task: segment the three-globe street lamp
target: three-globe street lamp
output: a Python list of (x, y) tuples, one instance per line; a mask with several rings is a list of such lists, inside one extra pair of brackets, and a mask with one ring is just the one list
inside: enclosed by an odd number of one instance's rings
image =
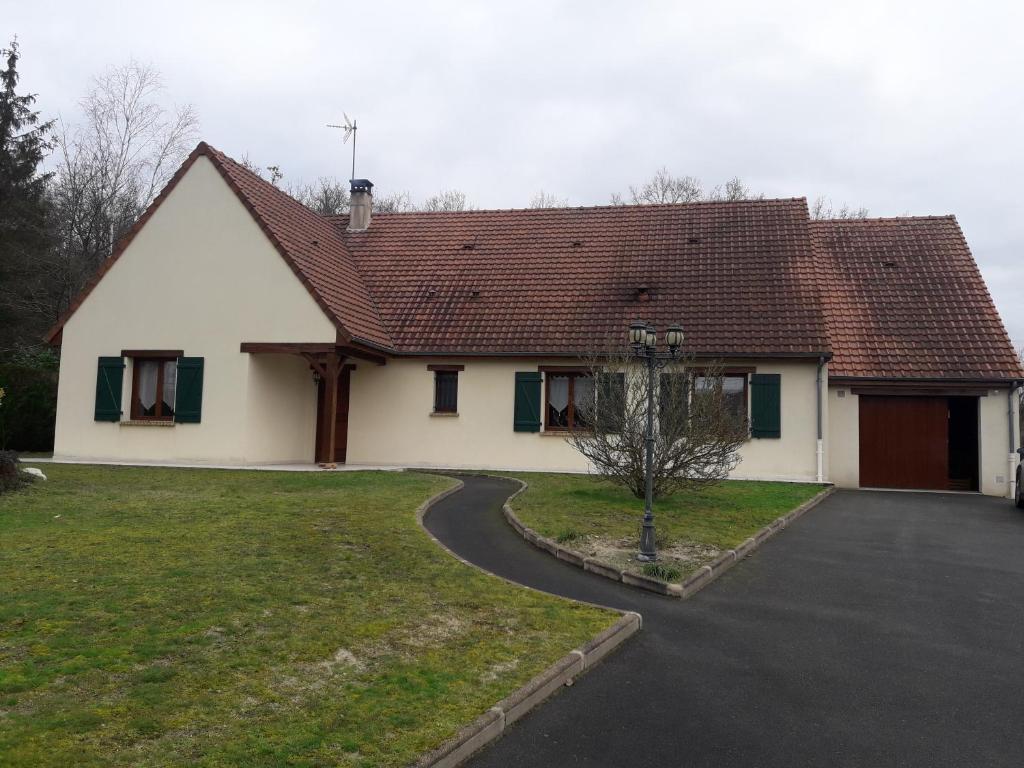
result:
[(665, 340), (668, 352), (657, 352), (657, 332), (654, 326), (642, 321), (636, 321), (630, 324), (629, 339), (634, 355), (646, 363), (648, 375), (645, 444), (645, 504), (639, 551), (637, 559), (644, 562), (654, 562), (657, 556), (652, 506), (653, 500), (654, 421), (654, 393), (656, 372), (678, 358), (684, 338), (683, 329), (678, 325), (670, 325), (666, 331)]

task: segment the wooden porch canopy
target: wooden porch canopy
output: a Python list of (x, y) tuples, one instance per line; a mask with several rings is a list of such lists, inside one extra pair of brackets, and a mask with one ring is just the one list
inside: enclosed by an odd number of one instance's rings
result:
[(336, 422), (338, 407), (338, 383), (340, 375), (348, 360), (353, 358), (365, 360), (378, 365), (386, 365), (386, 358), (382, 355), (355, 346), (326, 343), (241, 342), (240, 352), (251, 354), (289, 354), (303, 357), (324, 382), (324, 397), (318, 418), (325, 429), (324, 435), (327, 461), (321, 462), (321, 466), (333, 468), (337, 465), (333, 461), (336, 451)]

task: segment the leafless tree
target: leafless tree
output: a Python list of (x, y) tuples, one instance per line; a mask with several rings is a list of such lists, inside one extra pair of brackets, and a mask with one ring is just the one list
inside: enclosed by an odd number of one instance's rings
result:
[(869, 210), (864, 206), (854, 208), (845, 203), (838, 208), (834, 207), (831, 200), (823, 196), (819, 196), (814, 201), (810, 207), (810, 214), (811, 218), (816, 220), (837, 219), (862, 219), (868, 216)]
[(60, 141), (63, 164), (86, 172), (94, 192), (108, 205), (120, 205), (138, 210), (145, 209), (173, 174), (195, 142), (198, 132), (198, 119), (191, 104), (169, 109), (162, 102), (165, 90), (160, 73), (151, 65), (132, 61), (125, 65), (111, 68), (94, 79), (92, 89), (80, 103), (86, 119), (76, 130), (63, 130)]
[(55, 246), (34, 260), (28, 285), (19, 293), (17, 310), (52, 323), (67, 307), (82, 286), (111, 253), (113, 247), (166, 184), (195, 142), (199, 123), (190, 105), (170, 109), (163, 105), (164, 89), (159, 72), (154, 67), (133, 61), (121, 67), (112, 67), (94, 79), (91, 91), (80, 101), (85, 120), (75, 125), (62, 124), (55, 138), (56, 161), (49, 190)]
[(408, 191), (401, 191), (388, 194), (375, 195), (373, 199), (373, 208), (375, 212), (384, 213), (388, 213), (405, 212), (417, 210)]
[(559, 198), (552, 194), (547, 193), (543, 190), (541, 190), (533, 196), (530, 201), (529, 208), (534, 209), (559, 208), (568, 207), (568, 202), (567, 198)]
[[(668, 496), (681, 490), (701, 487), (724, 480), (739, 462), (738, 450), (749, 434), (745, 416), (732, 407), (724, 387), (721, 367), (717, 364), (697, 364), (692, 357), (685, 356), (667, 365), (655, 378), (655, 436), (653, 470), (655, 498)], [(627, 354), (596, 355), (588, 364), (594, 384), (581, 392), (578, 379), (574, 406), (576, 426), (569, 434), (570, 443), (589, 460), (599, 475), (627, 488), (639, 499), (645, 495), (645, 443), (647, 412), (648, 376), (647, 368)]]
[(268, 167), (261, 166), (255, 161), (251, 157), (247, 151), (242, 157), (239, 163), (243, 167), (249, 171), (262, 178), (267, 179), (266, 171)]
[[(248, 170), (282, 189), (311, 210), (322, 215), (338, 215), (348, 211), (350, 199), (347, 183), (330, 177), (319, 177), (315, 183), (296, 182), (282, 186), (281, 182), (285, 175), (280, 165), (261, 166), (246, 153), (239, 163)], [(377, 213), (388, 213), (422, 211), (460, 211), (473, 209), (465, 193), (455, 189), (443, 190), (420, 203), (415, 202), (408, 191), (400, 191), (387, 194), (375, 193), (373, 200), (373, 210)]]
[(288, 193), (304, 205), (320, 215), (328, 216), (337, 215), (347, 212), (349, 207), (349, 193), (345, 183), (332, 178), (321, 177), (314, 183), (287, 187)]
[[(704, 198), (704, 187), (700, 180), (692, 176), (676, 176), (670, 173), (665, 166), (656, 171), (653, 177), (639, 187), (629, 186), (630, 198), (628, 202), (635, 205), (646, 204), (681, 203), (694, 202)], [(618, 194), (612, 196), (612, 204), (626, 204)]]
[(763, 199), (764, 195), (759, 193), (755, 193), (738, 177), (734, 177), (723, 185), (714, 187), (708, 197), (709, 200), (718, 201), (729, 201)]
[(378, 194), (373, 197), (373, 211), (380, 213), (395, 213), (419, 211), (454, 211), (473, 210), (474, 206), (469, 202), (465, 193), (454, 189), (444, 190), (420, 203), (415, 202), (408, 191), (400, 191), (387, 194)]
[(639, 187), (629, 186), (629, 200), (624, 200), (621, 195), (613, 194), (611, 200), (613, 205), (630, 204), (634, 205), (686, 203), (708, 200), (723, 200), (762, 199), (763, 195), (754, 193), (739, 177), (734, 177), (724, 184), (707, 191), (702, 181), (696, 177), (687, 175), (677, 176), (671, 173), (665, 166), (656, 171), (653, 177)]
[(428, 211), (441, 211), (450, 212), (457, 211), (472, 210), (473, 206), (468, 202), (466, 194), (460, 190), (452, 189), (447, 189), (426, 199), (419, 208), (419, 210)]
[(277, 164), (261, 166), (246, 153), (239, 162), (246, 169), (281, 189), (296, 200), (320, 215), (333, 216), (347, 212), (349, 207), (349, 193), (346, 183), (331, 177), (320, 177), (313, 183), (298, 182), (281, 185), (285, 175), (281, 166)]

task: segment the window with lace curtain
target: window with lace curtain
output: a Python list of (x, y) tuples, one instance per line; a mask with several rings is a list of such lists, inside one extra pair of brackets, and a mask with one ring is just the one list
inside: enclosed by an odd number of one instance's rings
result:
[(174, 409), (177, 379), (177, 367), (175, 358), (146, 358), (138, 357), (133, 359), (133, 383), (131, 407), (131, 419), (136, 420), (171, 421), (174, 419)]
[(594, 381), (592, 375), (575, 372), (549, 372), (545, 374), (547, 386), (545, 429), (553, 431), (586, 428), (581, 408), (594, 394)]

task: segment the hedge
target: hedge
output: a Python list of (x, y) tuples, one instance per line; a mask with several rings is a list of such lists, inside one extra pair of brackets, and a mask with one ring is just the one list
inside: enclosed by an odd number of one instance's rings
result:
[(6, 450), (42, 452), (52, 451), (54, 443), (54, 431), (57, 395), (57, 371), (49, 366), (34, 366), (17, 363), (0, 363), (0, 389), (5, 390), (0, 406), (0, 450)]

